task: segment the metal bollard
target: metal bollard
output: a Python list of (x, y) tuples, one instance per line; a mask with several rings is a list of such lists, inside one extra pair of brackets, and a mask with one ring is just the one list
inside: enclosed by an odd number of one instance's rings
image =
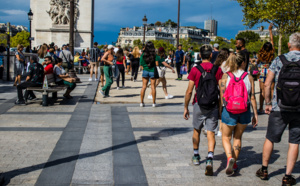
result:
[(48, 106), (48, 94), (45, 90), (43, 93), (43, 100), (42, 105), (44, 106)]

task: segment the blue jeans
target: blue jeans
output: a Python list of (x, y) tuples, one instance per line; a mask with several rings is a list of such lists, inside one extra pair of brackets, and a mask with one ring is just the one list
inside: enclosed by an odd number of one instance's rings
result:
[(149, 78), (153, 79), (154, 77), (154, 72), (150, 72), (145, 70), (143, 70), (142, 77), (145, 78)]
[(246, 112), (239, 114), (233, 114), (227, 111), (226, 108), (223, 108), (222, 116), (221, 118), (223, 123), (224, 123), (230, 126), (236, 126), (238, 122), (239, 123), (242, 124), (246, 124), (246, 125), (250, 123), (251, 121), (251, 114), (250, 107)]

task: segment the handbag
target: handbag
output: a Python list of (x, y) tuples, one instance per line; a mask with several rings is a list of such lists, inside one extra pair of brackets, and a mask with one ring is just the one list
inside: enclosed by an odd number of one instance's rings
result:
[(158, 79), (159, 77), (158, 68), (160, 68), (155, 66), (154, 69), (154, 79)]
[(68, 65), (68, 69), (72, 69), (72, 65), (70, 61), (68, 60), (67, 59), (65, 56), (63, 51), (61, 51), (64, 57), (67, 62)]
[(187, 73), (187, 66), (183, 65), (182, 67), (181, 65), (180, 71), (181, 76), (182, 75), (186, 75)]
[(163, 78), (164, 77), (166, 72), (166, 68), (165, 67), (161, 67), (157, 66), (156, 68), (158, 73), (159, 78)]

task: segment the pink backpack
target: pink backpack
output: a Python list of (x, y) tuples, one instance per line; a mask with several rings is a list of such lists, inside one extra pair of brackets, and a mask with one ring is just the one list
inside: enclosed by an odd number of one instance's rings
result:
[(224, 104), (226, 108), (227, 111), (233, 114), (240, 114), (246, 112), (248, 109), (248, 94), (246, 86), (244, 82), (244, 78), (249, 74), (246, 72), (244, 72), (240, 78), (235, 77), (231, 72), (227, 72), (227, 73), (230, 77), (231, 78), (229, 83), (223, 96)]

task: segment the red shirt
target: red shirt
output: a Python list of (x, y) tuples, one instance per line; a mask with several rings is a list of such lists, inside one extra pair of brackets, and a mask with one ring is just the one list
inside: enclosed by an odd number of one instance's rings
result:
[(52, 63), (49, 64), (43, 69), (47, 72), (43, 73), (46, 75), (47, 74), (52, 74), (53, 72), (53, 68), (54, 68)]
[[(192, 81), (194, 81), (195, 85), (195, 91), (198, 87), (199, 81), (202, 74), (201, 73), (196, 67), (193, 67), (191, 70), (190, 74), (188, 75), (188, 79)], [(210, 72), (213, 66), (213, 64), (209, 62), (204, 62), (206, 63), (201, 63), (201, 65), (206, 72)], [(223, 76), (223, 72), (222, 72), (221, 68), (218, 68), (218, 70), (215, 77), (216, 77), (217, 82), (219, 82), (219, 81), (222, 77)], [(193, 100), (193, 106), (197, 101), (197, 97), (195, 92), (195, 96)]]
[[(117, 61), (116, 64), (120, 65), (121, 64), (122, 66), (123, 62), (124, 61), (121, 62)], [(125, 59), (125, 56), (122, 58)]]

